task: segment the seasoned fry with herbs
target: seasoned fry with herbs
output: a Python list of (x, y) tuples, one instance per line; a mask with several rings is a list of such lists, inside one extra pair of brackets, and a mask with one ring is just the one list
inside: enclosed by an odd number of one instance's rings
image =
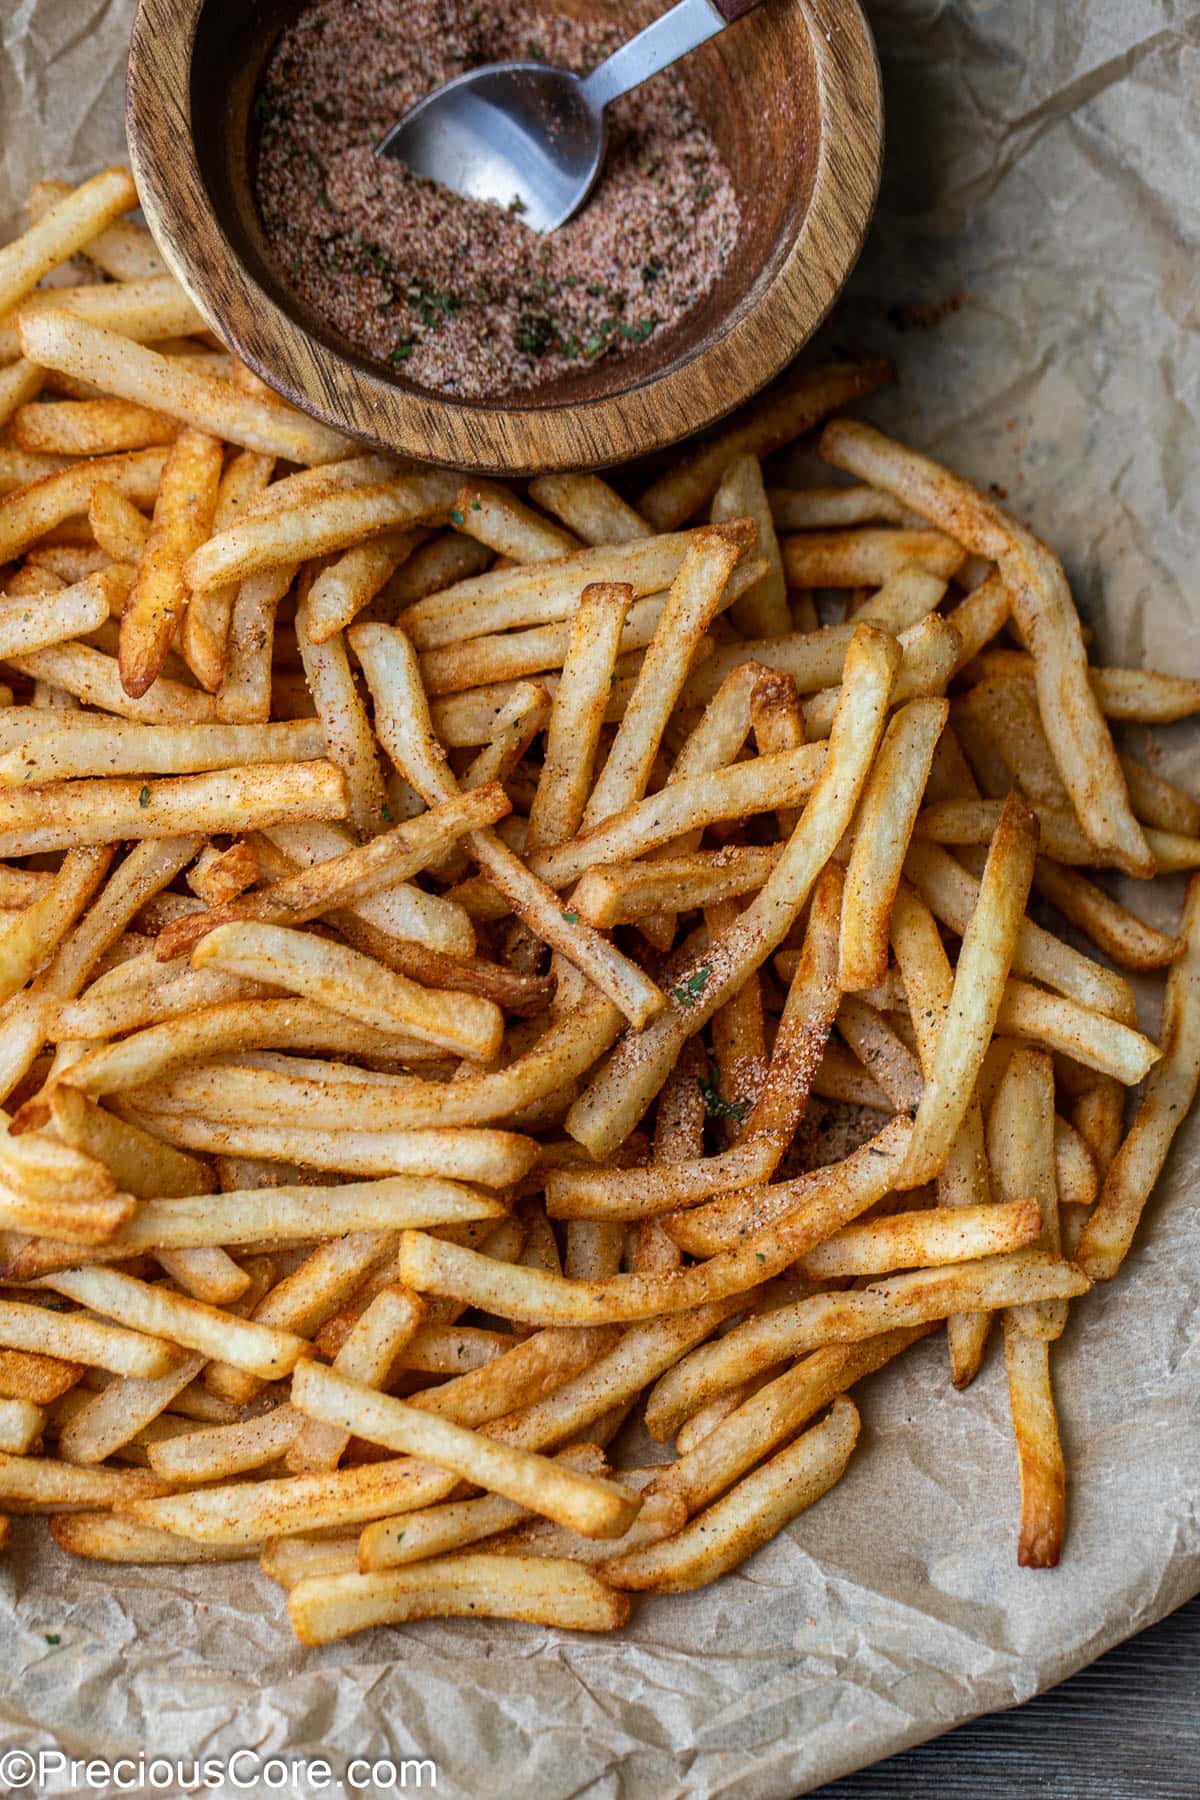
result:
[[(990, 496), (867, 425), (827, 416), (870, 395), (887, 368), (850, 362), (794, 376), (637, 492), (624, 471), (485, 482), (363, 451), (283, 404), (215, 347), (129, 210), (134, 189), (121, 171), (35, 190), (32, 229), (0, 255), (0, 407), (10, 418), (0, 490), (0, 1514), (44, 1513), (62, 1550), (115, 1565), (261, 1560), (305, 1645), (432, 1616), (502, 1617), (591, 1632), (622, 1627), (634, 1592), (681, 1593), (716, 1580), (823, 1501), (859, 1449), (858, 1383), (943, 1327), (954, 1386), (973, 1381), (999, 1312), (1014, 1441), (1013, 1554), (1041, 1569), (1071, 1554), (1051, 1348), (1069, 1314), (1153, 1229), (1152, 1189), (1200, 1084), (1200, 875), (1179, 917), (1099, 886), (1094, 870), (1151, 875), (1200, 867), (1200, 801), (1113, 740), (1112, 721), (1167, 722), (1197, 710), (1200, 680), (1094, 667), (1058, 559)], [(763, 459), (822, 424), (821, 453), (859, 485), (768, 487)], [(1159, 1040), (1141, 1030), (1130, 976), (1166, 971)], [(669, 1460), (631, 1468), (619, 1427), (634, 1410)], [(99, 275), (95, 285), (37, 287), (80, 249)]]

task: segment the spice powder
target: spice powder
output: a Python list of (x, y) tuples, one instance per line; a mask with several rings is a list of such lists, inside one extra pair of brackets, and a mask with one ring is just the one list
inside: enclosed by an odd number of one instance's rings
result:
[(512, 59), (542, 60), (585, 73), (620, 45), (629, 28), (555, 14), (525, 0), (479, 5), (457, 0), (316, 0), (285, 30), (271, 55), (257, 99), (257, 197), (268, 244), (290, 289), (356, 346), (427, 387), (466, 399), (493, 399), (529, 390), (605, 358), (617, 358), (678, 322), (714, 286), (736, 243), (740, 218), (733, 184), (710, 133), (691, 105), (677, 72), (667, 71), (608, 108), (609, 144), (604, 173), (584, 210), (559, 230), (542, 236), (523, 223), (518, 210), (462, 198), (374, 153), (375, 144), (412, 105), (445, 81), (485, 63)]

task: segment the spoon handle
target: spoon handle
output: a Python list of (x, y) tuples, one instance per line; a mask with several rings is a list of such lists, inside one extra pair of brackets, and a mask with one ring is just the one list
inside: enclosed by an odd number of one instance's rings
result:
[(761, 4), (764, 0), (682, 0), (620, 48), (580, 83), (588, 104), (599, 110), (621, 95), (637, 87), (725, 29), (734, 20)]

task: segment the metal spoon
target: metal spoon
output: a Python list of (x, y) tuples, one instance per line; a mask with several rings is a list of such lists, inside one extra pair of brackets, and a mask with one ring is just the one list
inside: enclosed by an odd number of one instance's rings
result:
[(512, 208), (531, 228), (544, 233), (563, 225), (585, 202), (602, 168), (606, 136), (604, 110), (610, 101), (637, 87), (761, 4), (764, 0), (682, 0), (585, 77), (540, 63), (512, 61), (479, 68), (448, 82), (411, 109), (381, 141), (375, 154), (396, 158), (413, 171), (467, 197)]

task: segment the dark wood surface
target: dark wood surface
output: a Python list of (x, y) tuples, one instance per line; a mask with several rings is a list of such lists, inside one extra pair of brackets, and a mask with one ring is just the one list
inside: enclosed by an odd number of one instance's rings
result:
[(1019, 1708), (975, 1721), (931, 1742), (820, 1789), (812, 1800), (1047, 1800), (1193, 1800), (1200, 1792), (1200, 1601), (1200, 1596), (1158, 1625), (1119, 1646), (1063, 1684)]

